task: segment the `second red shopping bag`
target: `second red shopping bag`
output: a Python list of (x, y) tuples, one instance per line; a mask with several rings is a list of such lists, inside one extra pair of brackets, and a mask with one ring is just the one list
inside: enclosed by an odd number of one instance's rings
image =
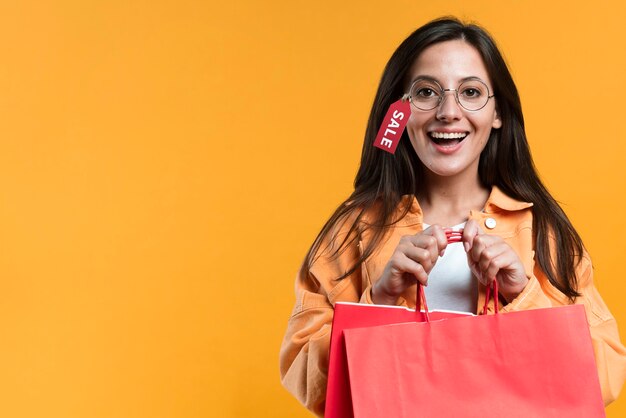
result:
[(447, 417), (480, 418), (497, 416), (545, 418), (592, 418), (605, 416), (595, 362), (584, 308), (581, 304), (562, 307), (416, 323), (409, 323), (344, 330), (352, 403), (355, 418), (378, 418), (384, 416), (398, 418), (443, 418)]

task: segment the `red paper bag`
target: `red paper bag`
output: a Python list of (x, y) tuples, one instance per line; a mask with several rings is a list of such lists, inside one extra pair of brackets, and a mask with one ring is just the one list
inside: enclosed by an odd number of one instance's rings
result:
[(560, 307), (419, 323), (410, 323), (344, 330), (344, 333), (354, 418), (405, 417), (415, 418), (474, 417), (592, 418), (605, 416), (590, 334), (583, 305)]
[[(424, 312), (397, 306), (386, 306), (339, 302), (335, 304), (330, 346), (328, 381), (325, 411), (325, 418), (353, 418), (352, 407), (352, 401), (350, 395), (350, 387), (343, 334), (344, 329), (411, 322), (421, 322), (425, 320)], [(430, 320), (434, 320), (469, 315), (462, 313), (446, 311), (431, 311), (429, 315)]]

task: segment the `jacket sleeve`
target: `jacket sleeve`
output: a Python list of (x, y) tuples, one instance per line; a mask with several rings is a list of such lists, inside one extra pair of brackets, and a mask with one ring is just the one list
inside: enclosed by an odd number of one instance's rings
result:
[(296, 302), (283, 340), (280, 352), (280, 370), (282, 384), (306, 407), (318, 416), (324, 416), (331, 330), (335, 301), (359, 302), (363, 292), (360, 268), (348, 277), (337, 281), (358, 259), (360, 255), (358, 238), (354, 240), (336, 257), (332, 256), (336, 243), (341, 242), (341, 235), (335, 234), (332, 240), (321, 245), (322, 253), (314, 262), (310, 269), (303, 265), (296, 278), (295, 289)]
[(288, 323), (287, 330), (281, 346), (280, 355), (280, 370), (282, 384), (307, 408), (319, 416), (323, 416), (328, 364), (328, 354), (330, 342), (330, 334), (333, 315), (333, 308), (327, 297), (316, 288), (315, 279), (306, 272), (301, 271), (296, 280), (296, 303)]
[[(586, 311), (604, 403), (607, 405), (616, 399), (622, 388), (626, 375), (626, 349), (620, 340), (616, 322), (593, 283), (593, 268), (589, 256), (585, 253), (577, 267), (578, 291), (581, 295), (576, 299), (575, 303), (584, 305)], [(531, 276), (528, 284), (522, 293), (508, 305), (504, 307), (504, 311), (515, 311), (565, 305), (571, 303), (568, 298), (552, 285), (547, 278), (539, 269), (535, 268), (535, 274)]]

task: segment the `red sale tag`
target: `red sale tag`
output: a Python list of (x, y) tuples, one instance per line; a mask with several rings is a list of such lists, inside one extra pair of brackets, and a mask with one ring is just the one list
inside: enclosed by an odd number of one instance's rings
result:
[(391, 104), (384, 118), (374, 142), (374, 146), (394, 154), (410, 115), (410, 101), (401, 99)]

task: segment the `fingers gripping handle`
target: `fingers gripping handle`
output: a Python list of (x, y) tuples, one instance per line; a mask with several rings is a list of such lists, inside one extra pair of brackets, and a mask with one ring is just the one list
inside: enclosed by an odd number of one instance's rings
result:
[[(416, 307), (416, 315), (423, 309), (426, 322), (430, 322), (429, 311), (427, 304), (424, 287), (419, 281), (417, 284)], [(498, 293), (498, 287), (497, 280), (494, 279), (492, 283), (487, 288), (485, 302), (483, 308), (483, 314), (487, 315), (489, 302), (493, 294), (495, 314), (499, 314)], [(462, 241), (462, 236), (463, 230), (458, 231), (446, 230), (446, 237), (449, 244)]]

